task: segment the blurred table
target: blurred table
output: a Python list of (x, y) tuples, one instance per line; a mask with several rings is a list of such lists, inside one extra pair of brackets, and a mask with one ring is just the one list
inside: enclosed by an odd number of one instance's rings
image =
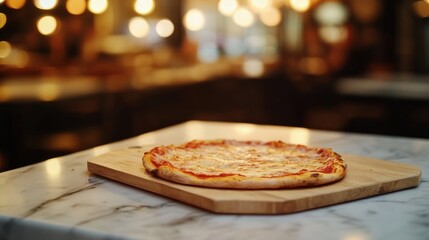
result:
[(337, 91), (341, 94), (353, 96), (397, 99), (408, 100), (412, 100), (429, 101), (429, 76), (417, 76), (399, 75), (390, 77), (377, 79), (369, 78), (346, 78), (340, 80), (337, 86)]
[[(0, 173), (0, 239), (19, 240), (34, 239), (169, 239), (265, 239), (357, 239), (361, 240), (380, 239), (397, 239), (424, 240), (429, 234), (429, 158), (429, 140), (336, 132), (319, 131), (301, 128), (235, 123), (190, 121), (128, 139), (45, 161), (34, 165)], [(418, 187), (397, 192), (288, 215), (232, 215), (215, 214), (176, 201), (100, 177), (89, 173), (86, 168), (86, 160), (104, 153), (129, 147), (175, 143), (202, 138), (230, 138), (243, 139), (278, 140), (315, 146), (330, 147), (341, 154), (352, 154), (417, 165), (423, 169), (422, 181)]]
[[(138, 134), (192, 119), (203, 119), (229, 121), (264, 122), (279, 111), (269, 103), (273, 93), (270, 85), (271, 79), (233, 77), (235, 74), (230, 72), (232, 63), (223, 61), (216, 63), (161, 69), (135, 69), (136, 73), (129, 72), (118, 76), (81, 75), (11, 76), (0, 80), (0, 172), (34, 163), (47, 158), (64, 155)], [(291, 113), (282, 103), (282, 107), (289, 117)]]
[(389, 135), (429, 138), (429, 97), (429, 76), (403, 75), (394, 75), (381, 78), (348, 78), (340, 79), (336, 86), (336, 90), (339, 96), (339, 103), (342, 111), (342, 115), (347, 119), (348, 125), (342, 130), (354, 132), (364, 132)]

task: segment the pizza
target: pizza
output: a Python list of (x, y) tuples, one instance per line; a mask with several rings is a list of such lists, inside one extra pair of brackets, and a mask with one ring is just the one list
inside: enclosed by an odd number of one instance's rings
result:
[(170, 145), (158, 146), (144, 153), (143, 164), (146, 170), (152, 175), (172, 182), (189, 185), (216, 188), (245, 189), (273, 189), (317, 186), (334, 182), (341, 180), (346, 174), (347, 165), (340, 155), (329, 148), (317, 148), (296, 144), (291, 144), (280, 141), (245, 141), (222, 139), (216, 140), (195, 140), (178, 145)]

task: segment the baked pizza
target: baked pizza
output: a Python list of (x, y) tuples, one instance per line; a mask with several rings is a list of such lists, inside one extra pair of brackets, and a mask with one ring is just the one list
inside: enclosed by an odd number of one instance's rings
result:
[(327, 184), (340, 180), (346, 175), (347, 166), (340, 155), (328, 148), (315, 148), (297, 144), (291, 144), (280, 141), (243, 141), (223, 139), (219, 140), (196, 140), (178, 145), (172, 145), (158, 146), (143, 154), (143, 164), (147, 171), (153, 175), (166, 180), (182, 184), (216, 188), (247, 189), (271, 189), (305, 187)]

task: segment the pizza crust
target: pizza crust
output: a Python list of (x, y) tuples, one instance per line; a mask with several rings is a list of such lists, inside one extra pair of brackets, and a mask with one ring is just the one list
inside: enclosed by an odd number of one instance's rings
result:
[[(197, 173), (192, 173), (176, 167), (171, 163), (167, 161), (163, 162), (163, 164), (157, 166), (153, 163), (159, 159), (155, 159), (163, 156), (164, 150), (162, 150), (160, 155), (159, 149), (155, 148), (145, 154), (143, 158), (143, 164), (147, 171), (148, 171), (153, 175), (172, 182), (189, 185), (216, 188), (245, 189), (268, 189), (291, 188), (317, 186), (326, 184), (341, 180), (346, 174), (346, 165), (339, 155), (329, 149), (324, 149), (328, 158), (332, 158), (332, 171), (328, 173), (311, 171), (277, 177), (261, 177), (249, 176), (238, 174), (226, 175), (228, 176), (218, 175), (199, 177)], [(166, 148), (178, 147), (171, 145)], [(184, 145), (178, 146), (183, 147)]]

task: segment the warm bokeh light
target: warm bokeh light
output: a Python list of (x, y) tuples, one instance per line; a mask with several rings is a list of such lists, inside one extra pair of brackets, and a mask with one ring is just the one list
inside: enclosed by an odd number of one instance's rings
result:
[(148, 35), (149, 31), (149, 25), (146, 20), (142, 17), (134, 17), (129, 21), (129, 25), (128, 25), (130, 33), (134, 36), (140, 38), (146, 37)]
[(59, 0), (34, 0), (34, 5), (38, 8), (44, 10), (48, 10), (52, 9), (57, 5), (58, 1)]
[(281, 13), (279, 9), (273, 7), (269, 7), (264, 9), (260, 12), (260, 18), (263, 23), (268, 26), (274, 26), (278, 25), (281, 21)]
[(251, 7), (256, 10), (258, 11), (268, 7), (271, 5), (271, 1), (269, 0), (248, 0)]
[(49, 35), (53, 33), (54, 33), (57, 28), (58, 23), (56, 18), (52, 16), (42, 16), (37, 22), (37, 28), (40, 33), (44, 35)]
[(310, 0), (290, 0), (290, 7), (294, 10), (298, 12), (303, 12), (307, 11), (310, 7), (311, 3)]
[(174, 26), (172, 22), (170, 20), (166, 19), (161, 19), (156, 25), (156, 31), (159, 36), (164, 38), (168, 37), (172, 35), (174, 31)]
[(0, 58), (6, 58), (11, 52), (12, 48), (10, 43), (6, 41), (0, 41)]
[(421, 17), (422, 18), (429, 17), (429, 1), (424, 1), (420, 0), (422, 1), (417, 1), (413, 3), (413, 8), (417, 16)]
[(4, 13), (0, 13), (0, 29), (5, 26), (7, 21), (7, 17)]
[(27, 0), (6, 0), (5, 2), (8, 7), (15, 9), (19, 9), (23, 7), (25, 5), (26, 1)]
[(184, 19), (184, 26), (191, 31), (198, 31), (202, 29), (205, 25), (205, 19), (204, 15), (200, 10), (196, 9), (191, 9), (185, 14)]
[(152, 12), (153, 12), (154, 8), (155, 8), (155, 4), (154, 0), (136, 0), (134, 4), (134, 10), (138, 13), (144, 15), (146, 15)]
[(345, 40), (347, 38), (347, 34), (348, 34), (346, 27), (330, 26), (319, 27), (319, 34), (321, 38), (322, 39), (326, 42), (332, 44), (338, 43)]
[(259, 59), (246, 59), (243, 64), (243, 68), (242, 69), (245, 75), (251, 77), (261, 77), (264, 72), (264, 66), (263, 62)]
[(109, 4), (107, 0), (89, 0), (88, 3), (88, 10), (93, 13), (96, 14), (100, 14), (106, 11), (108, 7)]
[(66, 4), (66, 8), (69, 13), (74, 15), (78, 15), (83, 14), (86, 8), (86, 1), (84, 0), (67, 0)]
[(319, 5), (315, 10), (314, 15), (317, 22), (322, 25), (339, 25), (344, 24), (347, 19), (348, 15), (348, 13), (347, 9), (342, 3), (338, 2), (328, 1), (329, 2), (324, 2)]
[(238, 3), (237, 0), (220, 0), (218, 4), (218, 9), (220, 13), (226, 16), (232, 16), (238, 7)]
[(238, 25), (242, 27), (247, 27), (251, 26), (254, 22), (254, 16), (252, 12), (247, 9), (243, 7), (239, 7), (233, 16), (233, 21)]

